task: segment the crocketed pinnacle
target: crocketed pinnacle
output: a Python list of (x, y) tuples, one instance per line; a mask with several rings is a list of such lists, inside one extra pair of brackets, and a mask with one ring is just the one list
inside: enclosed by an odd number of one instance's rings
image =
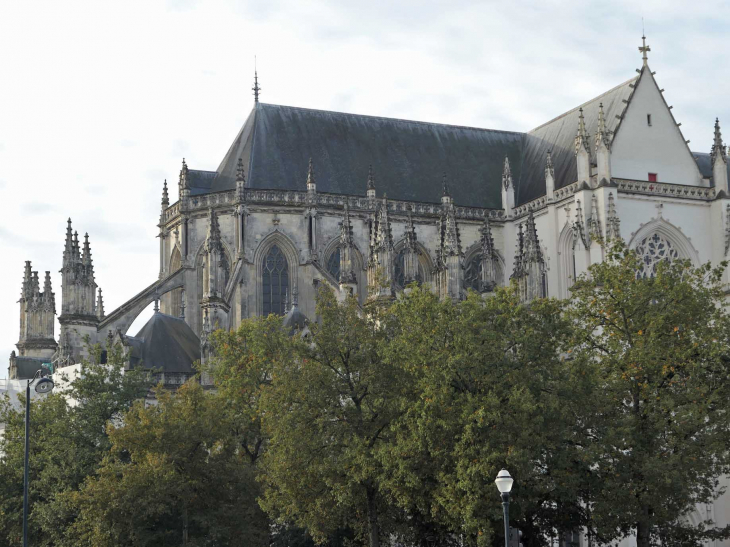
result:
[(512, 178), (510, 166), (508, 157), (505, 156), (503, 167), (502, 183), (504, 188), (507, 189), (512, 185)]
[(726, 150), (722, 140), (722, 137), (718, 118), (716, 118), (714, 129), (714, 134), (713, 143), (711, 151), (711, 161), (714, 163), (719, 156), (723, 161), (727, 162)]

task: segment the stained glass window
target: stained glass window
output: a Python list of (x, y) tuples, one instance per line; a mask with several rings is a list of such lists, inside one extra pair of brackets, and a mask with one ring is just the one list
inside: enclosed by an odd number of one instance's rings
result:
[(263, 315), (275, 314), (282, 315), (286, 312), (286, 299), (289, 292), (289, 278), (288, 263), (286, 258), (277, 245), (273, 245), (264, 259), (262, 280), (263, 286)]
[(464, 289), (472, 289), (476, 291), (480, 291), (480, 284), (482, 268), (481, 255), (475, 254), (471, 259), (467, 265), (464, 274)]
[(656, 275), (657, 265), (664, 260), (671, 262), (679, 258), (679, 253), (673, 246), (671, 242), (658, 233), (656, 233), (643, 239), (636, 248), (637, 253), (641, 259), (641, 269), (637, 273), (637, 277), (646, 279)]
[[(396, 284), (401, 287), (405, 287), (405, 268), (404, 264), (405, 254), (405, 248), (397, 254), (394, 264), (394, 275)], [(418, 283), (422, 283), (425, 277), (423, 267), (419, 260), (418, 265), (417, 279)]]
[(340, 248), (338, 247), (331, 254), (328, 260), (327, 265), (327, 271), (338, 281), (340, 281), (340, 266), (341, 268), (340, 259)]

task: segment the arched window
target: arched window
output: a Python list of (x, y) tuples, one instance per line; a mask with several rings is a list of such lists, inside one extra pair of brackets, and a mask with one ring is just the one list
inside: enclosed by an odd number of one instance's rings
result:
[(480, 283), (482, 271), (482, 264), (481, 257), (477, 252), (469, 261), (464, 272), (464, 289), (472, 289), (476, 291), (480, 291)]
[(169, 272), (172, 273), (176, 272), (182, 265), (180, 249), (176, 247), (173, 251), (171, 256)]
[[(479, 292), (481, 289), (482, 264), (481, 255), (478, 251), (470, 258), (466, 264), (464, 272), (464, 289), (472, 289)], [(502, 285), (503, 273), (502, 265), (500, 260), (495, 260), (495, 272), (496, 282), (497, 286)]]
[(637, 273), (637, 278), (650, 278), (655, 276), (656, 272), (657, 266), (661, 261), (665, 260), (671, 263), (680, 257), (679, 253), (670, 240), (666, 238), (661, 234), (656, 232), (642, 239), (636, 247), (636, 251), (641, 259), (641, 265), (640, 269)]
[(263, 263), (262, 287), (263, 303), (263, 315), (276, 314), (283, 315), (286, 310), (286, 298), (289, 293), (289, 276), (288, 261), (280, 249), (277, 245), (273, 245), (268, 252)]
[[(405, 267), (404, 263), (405, 257), (405, 248), (397, 254), (394, 264), (394, 275), (396, 284), (401, 287), (405, 287)], [(425, 278), (424, 269), (420, 259), (418, 262), (418, 270), (416, 278), (418, 283), (422, 283)]]
[(340, 260), (340, 249), (338, 246), (331, 254), (328, 260), (327, 265), (327, 270), (339, 283), (340, 279), (340, 269), (341, 265)]

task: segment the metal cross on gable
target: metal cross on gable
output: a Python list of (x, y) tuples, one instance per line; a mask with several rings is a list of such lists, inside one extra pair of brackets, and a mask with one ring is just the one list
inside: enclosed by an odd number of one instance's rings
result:
[(644, 44), (637, 49), (642, 53), (643, 65), (646, 66), (648, 65), (648, 58), (647, 53), (652, 50), (651, 49), (646, 43), (646, 38), (643, 34), (642, 39), (642, 43)]

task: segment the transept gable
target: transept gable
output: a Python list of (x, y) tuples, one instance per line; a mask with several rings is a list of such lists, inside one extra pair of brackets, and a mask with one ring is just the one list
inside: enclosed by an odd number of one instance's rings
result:
[(612, 173), (615, 178), (623, 178), (635, 180), (649, 180), (649, 173), (656, 174), (658, 182), (665, 182), (677, 184), (698, 185), (702, 183), (702, 176), (698, 164), (673, 115), (649, 67), (645, 65), (641, 70), (636, 83), (634, 91), (619, 122), (616, 127), (613, 139), (611, 162)]

